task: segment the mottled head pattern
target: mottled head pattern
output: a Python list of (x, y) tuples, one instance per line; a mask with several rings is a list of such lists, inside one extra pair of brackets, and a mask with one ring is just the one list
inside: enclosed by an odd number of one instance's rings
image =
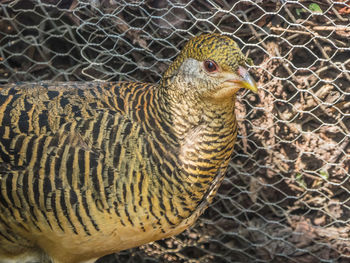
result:
[(239, 47), (236, 42), (229, 37), (224, 35), (216, 34), (202, 34), (191, 39), (184, 47), (179, 55), (165, 73), (163, 77), (166, 79), (175, 75), (178, 69), (185, 60), (189, 58), (195, 59), (199, 61), (203, 61), (209, 59), (213, 60), (220, 66), (222, 70), (227, 71), (235, 71), (239, 65), (245, 65), (246, 63), (250, 64), (249, 60), (243, 55)]

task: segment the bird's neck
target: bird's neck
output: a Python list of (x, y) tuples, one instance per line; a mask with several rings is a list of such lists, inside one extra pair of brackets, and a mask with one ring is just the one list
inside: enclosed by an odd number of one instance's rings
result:
[(172, 128), (172, 131), (179, 141), (183, 141), (189, 138), (193, 139), (193, 135), (199, 131), (205, 131), (211, 134), (213, 138), (222, 136), (225, 132), (230, 133), (234, 132), (233, 130), (236, 126), (236, 119), (234, 110), (235, 106), (235, 96), (217, 101), (213, 99), (206, 99), (200, 100), (195, 98), (192, 94), (180, 95), (176, 91), (176, 87), (172, 88), (160, 88), (158, 94), (155, 98), (159, 106), (162, 117), (168, 121), (170, 120)]
[(206, 99), (198, 99), (198, 95), (194, 93), (193, 94), (189, 93), (183, 94), (178, 92), (178, 88), (170, 81), (162, 85), (158, 91), (158, 96), (154, 96), (163, 114), (164, 114), (167, 120), (171, 118), (174, 133), (175, 133), (178, 139), (182, 140), (192, 132), (193, 128), (200, 126), (209, 130), (212, 129), (212, 132), (216, 133), (216, 124), (221, 127), (223, 126), (228, 127), (236, 122), (234, 110), (235, 106), (235, 97), (230, 97), (225, 99), (214, 101), (216, 100), (208, 98)]
[(186, 98), (179, 97), (176, 92), (172, 93), (172, 89), (161, 90), (159, 102), (160, 107), (166, 116), (170, 116), (172, 130), (179, 143), (179, 148), (178, 157), (181, 168), (181, 180), (192, 190), (193, 198), (202, 199), (210, 190), (215, 179), (221, 174), (225, 173), (229, 161), (233, 151), (233, 148), (237, 133), (237, 125), (234, 110), (234, 104), (235, 98), (233, 97), (220, 101), (197, 101), (188, 97)]

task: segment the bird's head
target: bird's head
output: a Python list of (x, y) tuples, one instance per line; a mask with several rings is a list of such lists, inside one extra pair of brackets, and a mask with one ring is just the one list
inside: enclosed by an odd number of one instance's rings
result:
[(192, 38), (184, 47), (179, 55), (164, 74), (163, 79), (163, 85), (176, 87), (177, 91), (181, 97), (195, 97), (200, 100), (204, 100), (208, 99), (218, 101), (229, 99), (241, 88), (245, 88), (257, 93), (257, 85), (246, 69), (250, 61), (242, 53), (235, 41), (228, 36), (217, 34), (202, 34), (202, 35)]

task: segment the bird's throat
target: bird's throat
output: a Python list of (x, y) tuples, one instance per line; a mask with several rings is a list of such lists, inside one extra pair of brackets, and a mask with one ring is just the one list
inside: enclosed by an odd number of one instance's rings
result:
[[(178, 158), (180, 166), (180, 175), (184, 184), (190, 189), (192, 194), (195, 199), (200, 200), (208, 190), (219, 173), (225, 173), (228, 164), (233, 151), (234, 144), (237, 134), (237, 124), (234, 109), (234, 98), (230, 98), (222, 101), (208, 100), (199, 102), (190, 100), (177, 100), (174, 104), (174, 99), (170, 101), (164, 100), (167, 104), (170, 111), (171, 121), (172, 131), (177, 139), (179, 146)], [(195, 206), (199, 204), (192, 203)]]

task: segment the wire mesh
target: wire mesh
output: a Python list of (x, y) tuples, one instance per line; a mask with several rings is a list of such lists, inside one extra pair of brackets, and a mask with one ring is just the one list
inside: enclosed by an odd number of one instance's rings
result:
[(218, 32), (231, 35), (254, 61), (252, 71), (261, 88), (259, 96), (241, 92), (236, 110), (239, 119), (240, 133), (228, 174), (213, 203), (193, 227), (180, 235), (102, 258), (99, 262), (350, 262), (350, 180), (350, 1), (315, 0), (311, 1), (214, 0), (208, 1), (162, 0), (135, 1), (61, 0), (23, 1), (0, 0), (0, 83), (48, 80), (54, 81), (93, 80), (117, 81), (127, 79), (156, 83), (189, 37), (202, 32)]

